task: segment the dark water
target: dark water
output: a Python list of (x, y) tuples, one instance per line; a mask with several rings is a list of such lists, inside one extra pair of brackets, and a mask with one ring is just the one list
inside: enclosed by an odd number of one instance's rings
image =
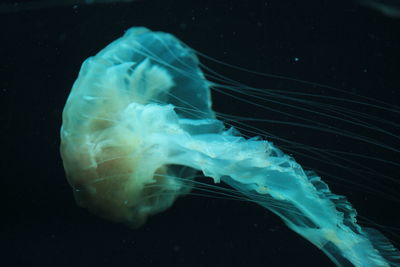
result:
[[(357, 93), (395, 105), (399, 104), (400, 21), (345, 1), (279, 1), (156, 1), (146, 0), (123, 5), (88, 6), (55, 8), (1, 15), (2, 34), (1, 45), (2, 57), (0, 86), (2, 115), (2, 186), (6, 204), (3, 208), (1, 242), (4, 266), (245, 266), (333, 266), (318, 249), (287, 229), (276, 216), (253, 204), (191, 196), (180, 199), (170, 210), (154, 217), (141, 229), (134, 230), (96, 218), (76, 206), (65, 178), (58, 150), (62, 109), (83, 60), (98, 51), (132, 26), (143, 26), (172, 33), (195, 49), (224, 61), (255, 70), (318, 83)], [(376, 222), (393, 227), (400, 227), (399, 202), (384, 200), (385, 191), (379, 196), (366, 195), (356, 187), (332, 179), (332, 190), (348, 196), (360, 213)], [(360, 153), (365, 153), (399, 162), (399, 153), (382, 150), (345, 140), (330, 138), (310, 130), (286, 128), (267, 124), (262, 126), (277, 135), (311, 145), (336, 146)], [(301, 83), (252, 76), (211, 64), (219, 72), (254, 86), (300, 90), (316, 90), (320, 95), (328, 91), (321, 87), (311, 88)], [(250, 105), (239, 107), (216, 94), (214, 101), (216, 110), (227, 112), (242, 112), (250, 116), (268, 116)], [(398, 184), (372, 175), (370, 183), (355, 180), (358, 185), (366, 183), (370, 188), (383, 183), (392, 195), (399, 196)], [(398, 166), (359, 161), (395, 179), (399, 177)], [(399, 114), (376, 111), (373, 115), (399, 123)], [(322, 168), (309, 159), (298, 156), (300, 162), (313, 168)], [(400, 149), (399, 141), (394, 138), (386, 140), (390, 146)], [(344, 180), (353, 179), (353, 175), (338, 173)], [(324, 171), (329, 173), (337, 171), (333, 165)], [(392, 126), (391, 131), (398, 136), (400, 130)], [(388, 234), (391, 239), (399, 241), (396, 235)], [(372, 134), (370, 138), (382, 140)]]

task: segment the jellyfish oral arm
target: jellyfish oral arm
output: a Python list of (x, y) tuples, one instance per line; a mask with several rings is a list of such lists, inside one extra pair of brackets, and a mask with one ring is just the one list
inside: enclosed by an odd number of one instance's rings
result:
[[(212, 177), (216, 183), (222, 181), (232, 186), (255, 202), (270, 210), (282, 218), (286, 225), (322, 250), (333, 261), (339, 266), (348, 266), (350, 261), (354, 266), (390, 266), (382, 254), (397, 250), (388, 242), (379, 244), (372, 244), (370, 240), (370, 234), (381, 235), (376, 232), (372, 233), (367, 229), (361, 228), (355, 221), (356, 212), (345, 197), (331, 193), (327, 185), (314, 172), (307, 172), (292, 158), (282, 152), (271, 143), (257, 139), (247, 140), (239, 136), (234, 136), (230, 130), (217, 134), (198, 134), (205, 126), (214, 127), (219, 122), (211, 120), (195, 121), (185, 120), (181, 122), (170, 107), (160, 107), (160, 113), (171, 113), (160, 117), (176, 118), (166, 126), (167, 132), (156, 134), (153, 140), (162, 141), (159, 146), (167, 149), (166, 164), (175, 164), (188, 166), (202, 171), (205, 176)], [(159, 125), (167, 124), (166, 120)], [(179, 130), (169, 131), (170, 128)], [(190, 129), (189, 133), (183, 129)]]

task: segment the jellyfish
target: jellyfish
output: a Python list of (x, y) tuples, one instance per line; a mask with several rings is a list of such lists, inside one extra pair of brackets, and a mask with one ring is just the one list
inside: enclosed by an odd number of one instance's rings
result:
[(134, 227), (142, 226), (149, 217), (170, 208), (178, 197), (188, 194), (195, 184), (198, 171), (216, 183), (225, 183), (254, 203), (258, 204), (279, 216), (288, 227), (309, 241), (321, 250), (338, 266), (400, 266), (400, 253), (379, 231), (357, 224), (355, 209), (344, 196), (334, 194), (316, 172), (307, 170), (272, 143), (259, 137), (247, 138), (236, 129), (218, 119), (212, 105), (210, 88), (216, 85), (205, 78), (195, 51), (170, 34), (162, 32), (154, 32), (142, 27), (133, 27), (93, 57), (88, 58), (83, 64), (65, 105), (61, 130), (61, 156), (68, 181), (72, 188), (77, 203), (98, 216)]

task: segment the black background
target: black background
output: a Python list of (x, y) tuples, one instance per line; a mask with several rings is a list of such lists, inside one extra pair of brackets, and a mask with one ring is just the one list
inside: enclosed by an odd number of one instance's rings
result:
[[(350, 91), (397, 105), (399, 101), (400, 19), (388, 18), (373, 10), (361, 7), (350, 1), (297, 0), (247, 1), (158, 1), (144, 0), (126, 4), (68, 7), (46, 9), (1, 15), (1, 69), (0, 90), (1, 98), (2, 168), (1, 177), (4, 200), (1, 233), (1, 252), (4, 266), (229, 266), (329, 266), (333, 265), (318, 249), (287, 229), (277, 217), (253, 204), (234, 201), (188, 196), (177, 201), (172, 209), (150, 219), (146, 225), (136, 231), (102, 220), (77, 207), (65, 178), (58, 148), (62, 109), (83, 60), (101, 49), (131, 26), (143, 26), (172, 33), (195, 49), (223, 61), (250, 69), (323, 84)], [(381, 224), (400, 227), (398, 202), (386, 202), (380, 197), (370, 197), (338, 183), (333, 188), (349, 197), (361, 214)], [(225, 75), (255, 86), (273, 88), (279, 86), (304, 88), (302, 83), (289, 83), (252, 76), (215, 65), (214, 68)], [(323, 144), (330, 141), (299, 128), (290, 132), (271, 126), (270, 130), (275, 134), (314, 144)], [(266, 116), (250, 106), (239, 107), (216, 94), (214, 110), (251, 115)], [(398, 177), (398, 167), (380, 167), (394, 178)], [(381, 156), (398, 162), (398, 152)], [(398, 114), (389, 114), (387, 119), (399, 122)], [(313, 163), (303, 159), (306, 164), (316, 168)], [(397, 236), (389, 235), (395, 242)], [(352, 145), (343, 141), (342, 146)]]

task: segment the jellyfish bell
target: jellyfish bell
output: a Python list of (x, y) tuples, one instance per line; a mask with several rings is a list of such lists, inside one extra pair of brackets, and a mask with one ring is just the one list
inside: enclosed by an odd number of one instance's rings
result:
[(170, 34), (151, 31), (145, 28), (135, 27), (127, 31), (124, 36), (110, 44), (95, 56), (86, 60), (72, 89), (63, 112), (63, 122), (61, 130), (61, 154), (67, 177), (79, 205), (102, 217), (136, 227), (144, 223), (148, 217), (169, 208), (179, 196), (187, 194), (196, 183), (194, 179), (198, 170), (217, 183), (221, 181), (229, 185), (252, 201), (280, 216), (287, 226), (317, 246), (338, 266), (353, 264), (357, 266), (387, 266), (399, 263), (400, 253), (386, 238), (376, 231), (360, 226), (356, 220), (356, 212), (345, 197), (333, 194), (325, 182), (314, 172), (306, 171), (291, 157), (284, 153), (270, 142), (258, 138), (246, 139), (234, 128), (226, 128), (223, 122), (217, 119), (212, 107), (210, 87), (216, 85), (206, 79), (195, 52)]
[[(211, 108), (210, 92), (202, 74), (197, 67), (197, 59), (191, 51), (179, 45), (171, 35), (161, 35), (165, 46), (173, 50), (162, 58), (151, 59), (144, 53), (136, 53), (149, 47), (155, 55), (163, 56), (162, 51), (157, 51), (159, 43), (145, 28), (135, 28), (127, 32), (122, 42), (117, 41), (94, 57), (86, 60), (68, 98), (63, 114), (61, 153), (68, 180), (74, 190), (75, 198), (80, 205), (103, 217), (135, 226), (142, 225), (148, 216), (166, 209), (172, 204), (176, 197), (189, 191), (189, 186), (174, 178), (180, 175), (193, 176), (194, 170), (183, 167), (168, 168), (168, 155), (160, 142), (166, 141), (160, 133), (180, 129), (175, 124), (179, 120), (172, 105), (178, 105), (182, 108), (178, 110), (182, 119), (186, 117), (213, 118), (214, 114)], [(171, 66), (169, 72), (154, 61), (161, 61)], [(178, 60), (172, 57), (172, 52), (181, 53)], [(190, 77), (178, 75), (182, 68)], [(144, 187), (148, 184), (154, 184), (150, 190)], [(188, 113), (185, 108), (196, 109)], [(173, 75), (181, 77), (173, 80)], [(150, 136), (155, 140), (147, 140)]]

